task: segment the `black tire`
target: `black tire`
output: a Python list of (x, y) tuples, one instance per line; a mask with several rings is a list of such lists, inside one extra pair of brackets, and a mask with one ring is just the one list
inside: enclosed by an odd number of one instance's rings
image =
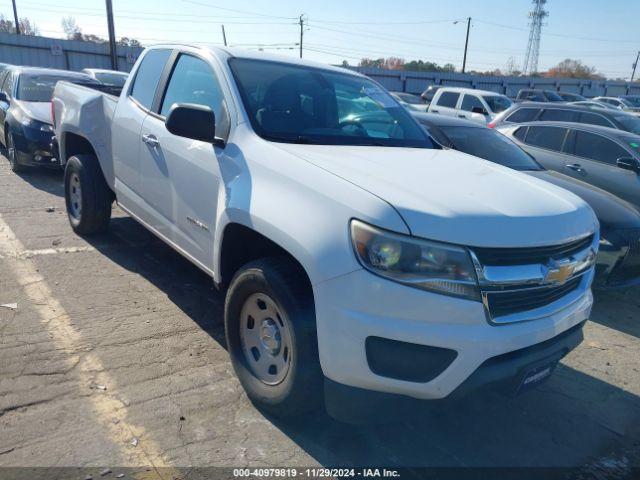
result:
[(11, 169), (14, 173), (18, 173), (23, 171), (27, 168), (19, 162), (14, 140), (13, 135), (9, 130), (6, 135), (6, 143), (7, 155), (10, 165)]
[[(77, 155), (70, 158), (66, 164), (64, 177), (66, 210), (72, 228), (78, 235), (89, 235), (103, 232), (107, 230), (110, 221), (113, 198), (112, 192), (106, 182), (96, 157), (92, 155)], [(75, 183), (77, 177), (80, 187), (80, 212), (77, 208), (78, 203), (72, 200), (74, 191), (71, 182)]]
[[(290, 259), (277, 257), (258, 260), (245, 265), (236, 273), (227, 291), (224, 316), (227, 345), (233, 367), (250, 400), (258, 407), (275, 416), (283, 418), (295, 416), (320, 408), (323, 404), (322, 374), (318, 355), (317, 336), (313, 295), (306, 275)], [(288, 319), (292, 348), (290, 365), (286, 376), (280, 383), (273, 385), (263, 382), (252, 372), (242, 348), (240, 332), (241, 312), (246, 300), (255, 293), (268, 295)]]

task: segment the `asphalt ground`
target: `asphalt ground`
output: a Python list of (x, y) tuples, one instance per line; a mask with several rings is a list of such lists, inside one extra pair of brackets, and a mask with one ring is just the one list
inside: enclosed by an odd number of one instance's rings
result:
[[(61, 172), (32, 170), (16, 176), (4, 157), (0, 157), (0, 304), (17, 304), (17, 308), (0, 307), (0, 479), (45, 472), (47, 478), (115, 478), (120, 468), (128, 478), (212, 477), (217, 470), (192, 470), (188, 467), (329, 467), (364, 466), (411, 467), (414, 473), (425, 467), (577, 467), (579, 475), (600, 475), (604, 478), (632, 478), (640, 465), (640, 289), (597, 293), (592, 319), (584, 326), (585, 341), (562, 361), (551, 379), (535, 391), (515, 398), (492, 394), (474, 395), (461, 401), (422, 405), (406, 421), (364, 425), (347, 425), (320, 413), (285, 423), (261, 413), (248, 400), (233, 373), (225, 347), (222, 316), (223, 296), (215, 290), (209, 278), (115, 207), (109, 233), (86, 240), (72, 233), (65, 214)], [(380, 411), (380, 420), (391, 412)]]

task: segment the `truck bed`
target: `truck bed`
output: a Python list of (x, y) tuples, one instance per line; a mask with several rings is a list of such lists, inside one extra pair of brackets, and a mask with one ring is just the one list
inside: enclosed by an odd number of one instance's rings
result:
[(54, 115), (54, 132), (59, 145), (61, 161), (63, 166), (66, 158), (65, 150), (67, 140), (72, 135), (80, 136), (91, 144), (98, 158), (107, 182), (112, 189), (114, 185), (114, 173), (111, 148), (111, 125), (118, 98), (110, 93), (104, 92), (94, 88), (63, 81), (57, 83), (52, 99)]

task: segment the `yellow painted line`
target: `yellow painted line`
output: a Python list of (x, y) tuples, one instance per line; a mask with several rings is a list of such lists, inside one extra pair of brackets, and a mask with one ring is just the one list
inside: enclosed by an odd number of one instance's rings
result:
[[(174, 479), (180, 473), (167, 467), (160, 448), (150, 437), (143, 426), (133, 424), (128, 421), (126, 413), (126, 405), (109, 393), (118, 390), (116, 380), (107, 373), (98, 356), (91, 351), (81, 356), (80, 362), (75, 369), (80, 389), (85, 391), (92, 385), (106, 385), (108, 390), (104, 391), (97, 388), (87, 397), (96, 419), (106, 430), (112, 441), (121, 447), (122, 459), (114, 459), (114, 466), (149, 466), (154, 468), (146, 478)], [(58, 347), (70, 351), (77, 351), (82, 343), (81, 333), (72, 325), (70, 317), (53, 293), (31, 259), (21, 254), (25, 252), (23, 245), (0, 214), (0, 255), (6, 259), (5, 263), (8, 267)], [(131, 444), (133, 438), (137, 438), (139, 442), (136, 447)]]

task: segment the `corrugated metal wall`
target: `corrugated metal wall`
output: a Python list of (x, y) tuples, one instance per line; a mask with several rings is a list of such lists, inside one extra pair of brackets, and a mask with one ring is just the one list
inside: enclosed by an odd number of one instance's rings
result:
[(540, 88), (578, 93), (588, 97), (611, 95), (635, 94), (640, 96), (640, 83), (621, 82), (617, 81), (598, 81), (561, 78), (517, 77), (504, 77), (484, 76), (456, 73), (418, 72), (378, 69), (377, 68), (350, 67), (374, 79), (390, 90), (397, 91), (403, 91), (418, 94), (431, 85), (443, 85), (488, 90), (506, 94), (513, 97), (523, 88)]
[[(45, 67), (72, 70), (80, 70), (84, 68), (102, 68), (111, 69), (111, 64), (108, 43), (101, 44), (90, 42), (57, 39), (35, 36), (18, 35), (6, 33), (0, 33), (0, 63)], [(138, 56), (142, 52), (143, 48), (118, 46), (117, 50), (118, 58), (118, 70), (129, 72)]]

